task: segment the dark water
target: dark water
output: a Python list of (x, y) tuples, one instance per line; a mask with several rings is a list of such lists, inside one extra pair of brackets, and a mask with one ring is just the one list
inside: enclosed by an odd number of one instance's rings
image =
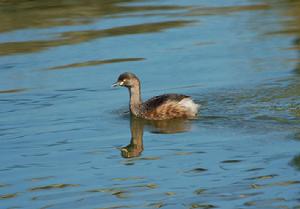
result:
[[(0, 203), (0, 208), (220, 208), (300, 208), (300, 57), (300, 2), (288, 0), (232, 0), (146, 1), (128, 0), (54, 1), (0, 0)], [(202, 105), (199, 119), (191, 121), (149, 122), (129, 117), (127, 110), (128, 92), (124, 89), (110, 89), (111, 85), (123, 71), (133, 71), (142, 79), (143, 97), (147, 98), (158, 94), (172, 92), (189, 94)]]

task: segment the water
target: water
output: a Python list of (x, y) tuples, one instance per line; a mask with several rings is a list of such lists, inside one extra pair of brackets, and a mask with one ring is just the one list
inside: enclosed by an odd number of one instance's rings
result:
[[(183, 1), (140, 1), (136, 0), (96, 1), (19, 1), (0, 1), (0, 154), (0, 208), (215, 208), (299, 208), (300, 132), (300, 70), (299, 66), (300, 4), (296, 1), (279, 0)], [(142, 81), (143, 98), (164, 93), (176, 92), (190, 95), (202, 105), (199, 119), (190, 121), (150, 122), (128, 117), (128, 92), (124, 89), (111, 89), (119, 74), (125, 71), (135, 72)]]

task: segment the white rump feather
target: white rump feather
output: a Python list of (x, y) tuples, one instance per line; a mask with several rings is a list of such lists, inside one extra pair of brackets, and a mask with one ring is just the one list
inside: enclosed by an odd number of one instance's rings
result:
[(191, 98), (185, 98), (183, 99), (178, 103), (189, 110), (192, 114), (197, 115), (199, 107), (200, 107), (200, 105), (195, 103)]

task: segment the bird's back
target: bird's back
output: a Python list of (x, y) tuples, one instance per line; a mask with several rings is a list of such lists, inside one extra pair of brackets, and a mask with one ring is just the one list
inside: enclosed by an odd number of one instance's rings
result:
[[(198, 105), (194, 103), (190, 97), (185, 95), (179, 94), (165, 94), (163, 95), (157, 96), (150, 99), (143, 103), (142, 106), (141, 117), (152, 120), (163, 120), (175, 118), (188, 118), (195, 117), (197, 113)], [(195, 107), (191, 106), (195, 105)]]

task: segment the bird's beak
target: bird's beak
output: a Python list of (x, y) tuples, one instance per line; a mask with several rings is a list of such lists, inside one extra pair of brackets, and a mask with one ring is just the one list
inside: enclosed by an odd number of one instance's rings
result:
[(115, 82), (113, 85), (112, 83), (112, 87), (123, 86), (124, 82), (122, 81), (120, 82)]

